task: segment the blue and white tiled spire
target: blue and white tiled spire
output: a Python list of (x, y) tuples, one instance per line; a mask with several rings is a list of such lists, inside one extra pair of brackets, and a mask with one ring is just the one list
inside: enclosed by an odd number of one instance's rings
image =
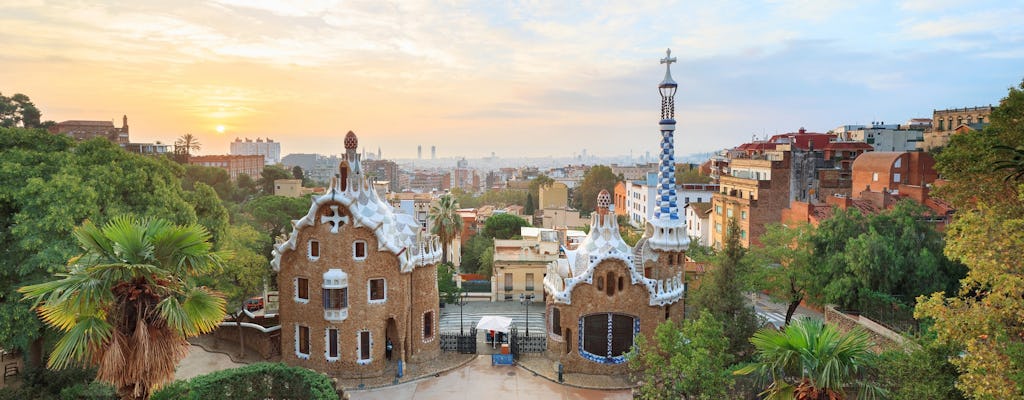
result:
[(657, 190), (657, 202), (653, 217), (650, 222), (653, 229), (652, 235), (648, 242), (655, 250), (674, 251), (685, 251), (688, 247), (689, 240), (685, 232), (685, 222), (679, 215), (676, 190), (674, 148), (674, 134), (676, 122), (674, 118), (674, 98), (678, 85), (672, 78), (670, 68), (671, 64), (676, 62), (676, 58), (672, 57), (670, 48), (666, 53), (666, 57), (659, 61), (666, 66), (665, 77), (659, 85), (659, 91), (661, 95), (661, 115), (660, 128), (661, 132), (659, 174)]

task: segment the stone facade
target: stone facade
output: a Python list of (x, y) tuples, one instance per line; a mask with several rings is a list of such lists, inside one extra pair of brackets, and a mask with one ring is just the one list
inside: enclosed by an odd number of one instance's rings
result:
[(949, 142), (950, 138), (961, 125), (975, 125), (982, 126), (988, 123), (993, 108), (990, 104), (989, 106), (984, 106), (937, 110), (933, 111), (931, 130), (924, 133), (924, 140), (921, 144), (921, 149), (926, 150), (944, 146)]
[[(377, 376), (383, 374), (388, 363), (400, 360), (413, 363), (428, 362), (439, 354), (438, 318), (439, 312), (436, 266), (440, 259), (440, 243), (434, 236), (424, 237), (418, 224), (411, 216), (397, 212), (380, 199), (361, 174), (352, 133), (346, 139), (347, 153), (339, 169), (339, 176), (324, 195), (315, 197), (308, 215), (293, 222), (295, 228), (288, 240), (275, 245), (273, 265), (279, 274), (282, 362), (347, 378)], [(387, 360), (386, 347), (389, 341), (393, 344), (392, 358)]]

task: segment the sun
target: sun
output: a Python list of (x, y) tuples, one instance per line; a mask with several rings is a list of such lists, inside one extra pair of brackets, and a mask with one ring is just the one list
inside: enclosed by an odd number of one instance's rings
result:
[(218, 133), (224, 133), (225, 131), (225, 127), (222, 125), (217, 125), (216, 128), (215, 128)]

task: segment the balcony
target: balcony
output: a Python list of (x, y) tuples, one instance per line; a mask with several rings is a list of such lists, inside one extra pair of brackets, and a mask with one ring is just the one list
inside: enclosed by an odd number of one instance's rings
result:
[(348, 308), (343, 308), (339, 309), (324, 309), (324, 319), (330, 321), (341, 321), (347, 319), (348, 315)]

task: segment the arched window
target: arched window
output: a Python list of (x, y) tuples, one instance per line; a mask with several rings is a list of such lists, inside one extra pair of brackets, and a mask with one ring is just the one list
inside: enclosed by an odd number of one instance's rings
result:
[(599, 276), (595, 278), (595, 283), (598, 291), (603, 290), (604, 290), (604, 278)]
[(611, 296), (615, 294), (616, 286), (616, 280), (614, 272), (609, 271), (606, 276), (607, 278), (606, 295)]
[(554, 335), (558, 336), (561, 335), (560, 311), (559, 307), (552, 307), (551, 311), (550, 332)]

